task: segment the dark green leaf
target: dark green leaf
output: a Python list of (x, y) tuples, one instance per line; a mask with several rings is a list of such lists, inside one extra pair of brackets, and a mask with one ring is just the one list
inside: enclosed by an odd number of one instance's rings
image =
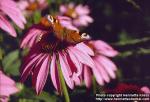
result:
[(19, 52), (20, 51), (17, 50), (13, 51), (6, 56), (4, 58), (2, 62), (4, 70), (6, 73), (16, 76), (19, 75), (19, 69), (21, 62), (19, 58)]

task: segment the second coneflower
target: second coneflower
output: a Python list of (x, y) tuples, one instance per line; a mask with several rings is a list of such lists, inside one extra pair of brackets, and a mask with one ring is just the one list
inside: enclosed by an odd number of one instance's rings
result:
[(66, 5), (61, 5), (60, 8), (60, 15), (66, 16), (71, 18), (72, 20), (73, 25), (80, 28), (81, 27), (85, 27), (89, 25), (91, 23), (93, 23), (93, 18), (88, 14), (90, 14), (90, 10), (88, 6), (86, 5), (81, 5), (83, 4), (75, 5), (74, 3), (70, 3)]
[[(66, 28), (61, 26), (58, 19), (48, 15), (47, 17), (43, 18), (43, 19), (39, 25), (33, 26), (30, 30), (33, 36), (33, 32), (36, 28), (36, 34), (39, 36), (35, 36), (35, 39), (30, 41), (31, 42), (35, 41), (36, 38), (36, 43), (33, 44), (31, 49), (29, 53), (25, 59), (23, 64), (22, 66), (21, 81), (25, 81), (27, 77), (31, 74), (32, 76), (32, 82), (33, 86), (36, 90), (37, 94), (39, 94), (42, 90), (46, 82), (48, 75), (49, 74), (50, 74), (52, 82), (57, 91), (61, 91), (61, 87), (59, 73), (60, 69), (62, 72), (62, 74), (68, 87), (72, 89), (74, 88), (74, 83), (80, 83), (81, 81), (79, 77), (81, 75), (82, 71), (82, 65), (84, 64), (92, 68), (94, 67), (94, 63), (90, 56), (94, 55), (94, 53), (91, 48), (84, 44), (85, 43), (80, 43), (82, 42), (89, 39), (90, 37), (86, 34), (85, 33), (81, 34), (77, 31), (73, 30), (70, 30)], [(24, 38), (24, 40), (29, 40), (30, 36)], [(81, 47), (76, 47), (76, 46), (80, 46)], [(83, 50), (82, 46), (83, 47), (85, 48)], [(30, 35), (30, 33), (27, 34)]]

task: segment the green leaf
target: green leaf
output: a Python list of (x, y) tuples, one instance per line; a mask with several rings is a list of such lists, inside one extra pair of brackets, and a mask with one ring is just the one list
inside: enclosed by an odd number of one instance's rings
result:
[(16, 76), (19, 75), (19, 68), (21, 64), (21, 62), (19, 58), (19, 52), (20, 51), (17, 50), (13, 51), (6, 56), (4, 58), (2, 61), (3, 67), (5, 72), (12, 75)]
[(43, 91), (39, 96), (36, 96), (36, 99), (43, 100), (41, 101), (48, 102), (56, 102), (57, 100), (56, 99), (57, 97), (53, 95), (51, 95), (48, 93)]
[(19, 98), (19, 102), (57, 102), (57, 97), (54, 95), (52, 95), (47, 92), (43, 91), (40, 95), (36, 95), (35, 90), (31, 88), (27, 87), (23, 84), (19, 83), (17, 83), (17, 86), (21, 91), (15, 95)]
[(38, 23), (40, 21), (41, 17), (41, 12), (39, 11), (35, 11), (33, 18), (34, 23)]

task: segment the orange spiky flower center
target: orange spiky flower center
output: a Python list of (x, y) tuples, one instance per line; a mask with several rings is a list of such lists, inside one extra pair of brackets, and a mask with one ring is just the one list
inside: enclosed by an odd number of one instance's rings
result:
[(29, 4), (29, 5), (26, 9), (26, 10), (33, 11), (37, 10), (39, 6), (39, 4), (36, 0), (35, 2)]
[(77, 18), (78, 14), (76, 13), (75, 8), (71, 7), (73, 8), (68, 8), (67, 12), (63, 15), (68, 16), (72, 18)]

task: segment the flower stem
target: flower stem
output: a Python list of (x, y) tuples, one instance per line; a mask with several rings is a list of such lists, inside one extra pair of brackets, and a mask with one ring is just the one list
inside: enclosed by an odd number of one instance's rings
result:
[(66, 102), (70, 102), (70, 100), (67, 88), (65, 82), (64, 77), (63, 79), (63, 75), (61, 69), (59, 62), (57, 65), (58, 65), (58, 71), (61, 85), (62, 89)]
[(97, 88), (96, 90), (97, 87), (95, 78), (93, 76), (92, 80), (93, 84), (93, 93), (96, 94)]

